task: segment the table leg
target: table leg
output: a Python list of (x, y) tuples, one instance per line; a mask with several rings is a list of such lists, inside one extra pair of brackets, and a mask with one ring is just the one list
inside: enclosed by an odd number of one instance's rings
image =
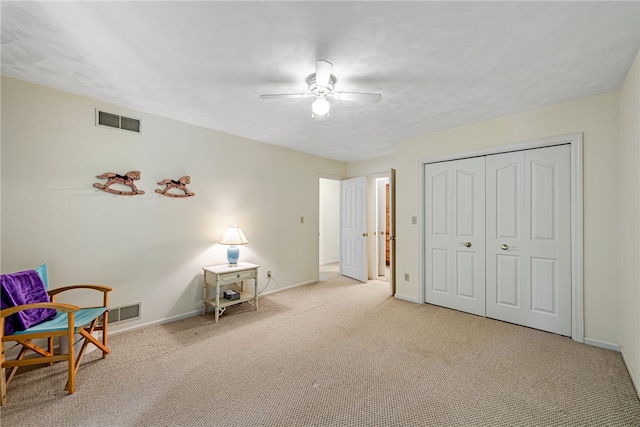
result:
[(203, 310), (202, 315), (206, 314), (207, 310), (207, 304), (206, 300), (208, 296), (208, 288), (207, 283), (206, 270), (204, 274), (203, 294)]
[(216, 277), (215, 301), (215, 323), (218, 323), (220, 312), (220, 288), (219, 277)]
[(258, 285), (257, 270), (256, 272), (254, 282), (254, 303), (255, 311), (258, 311)]

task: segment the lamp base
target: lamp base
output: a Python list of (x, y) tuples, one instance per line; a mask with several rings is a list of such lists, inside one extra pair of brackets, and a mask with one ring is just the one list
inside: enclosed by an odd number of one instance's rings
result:
[(232, 267), (237, 267), (238, 263), (239, 255), (239, 249), (237, 246), (233, 245), (228, 247), (227, 254), (228, 265)]

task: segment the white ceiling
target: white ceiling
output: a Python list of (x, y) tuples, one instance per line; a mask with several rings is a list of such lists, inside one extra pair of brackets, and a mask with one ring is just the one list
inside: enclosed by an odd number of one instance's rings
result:
[[(1, 2), (2, 48), (2, 74), (108, 102), (264, 142), (343, 161), (354, 161), (394, 154), (398, 140), (620, 89), (640, 46), (640, 2), (365, 2), (175, 2)], [(382, 101), (374, 105), (334, 100), (330, 117), (319, 122), (311, 119), (311, 99), (260, 100), (259, 94), (307, 92), (306, 77), (315, 71), (316, 58), (332, 61), (337, 91), (382, 93)]]

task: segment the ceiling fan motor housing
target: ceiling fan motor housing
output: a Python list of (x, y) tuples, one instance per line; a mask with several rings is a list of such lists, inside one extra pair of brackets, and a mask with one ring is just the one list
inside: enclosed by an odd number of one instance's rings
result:
[(336, 79), (334, 75), (330, 75), (329, 79), (326, 86), (318, 86), (316, 83), (316, 74), (314, 73), (307, 77), (306, 81), (309, 89), (316, 97), (324, 95), (325, 96), (331, 93), (335, 87)]

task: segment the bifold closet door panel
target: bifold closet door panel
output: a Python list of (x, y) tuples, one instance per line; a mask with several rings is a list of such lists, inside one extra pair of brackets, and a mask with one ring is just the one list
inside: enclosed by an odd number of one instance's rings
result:
[(570, 187), (570, 145), (559, 146), (486, 156), (486, 206), (487, 210), (486, 245), (486, 316), (563, 335), (571, 336), (571, 269), (570, 226), (571, 222)]
[(425, 165), (424, 206), (424, 227), (425, 237), (424, 259), (425, 302), (484, 316), (485, 312), (485, 208), (484, 200), (485, 184), (485, 157), (473, 158)]

